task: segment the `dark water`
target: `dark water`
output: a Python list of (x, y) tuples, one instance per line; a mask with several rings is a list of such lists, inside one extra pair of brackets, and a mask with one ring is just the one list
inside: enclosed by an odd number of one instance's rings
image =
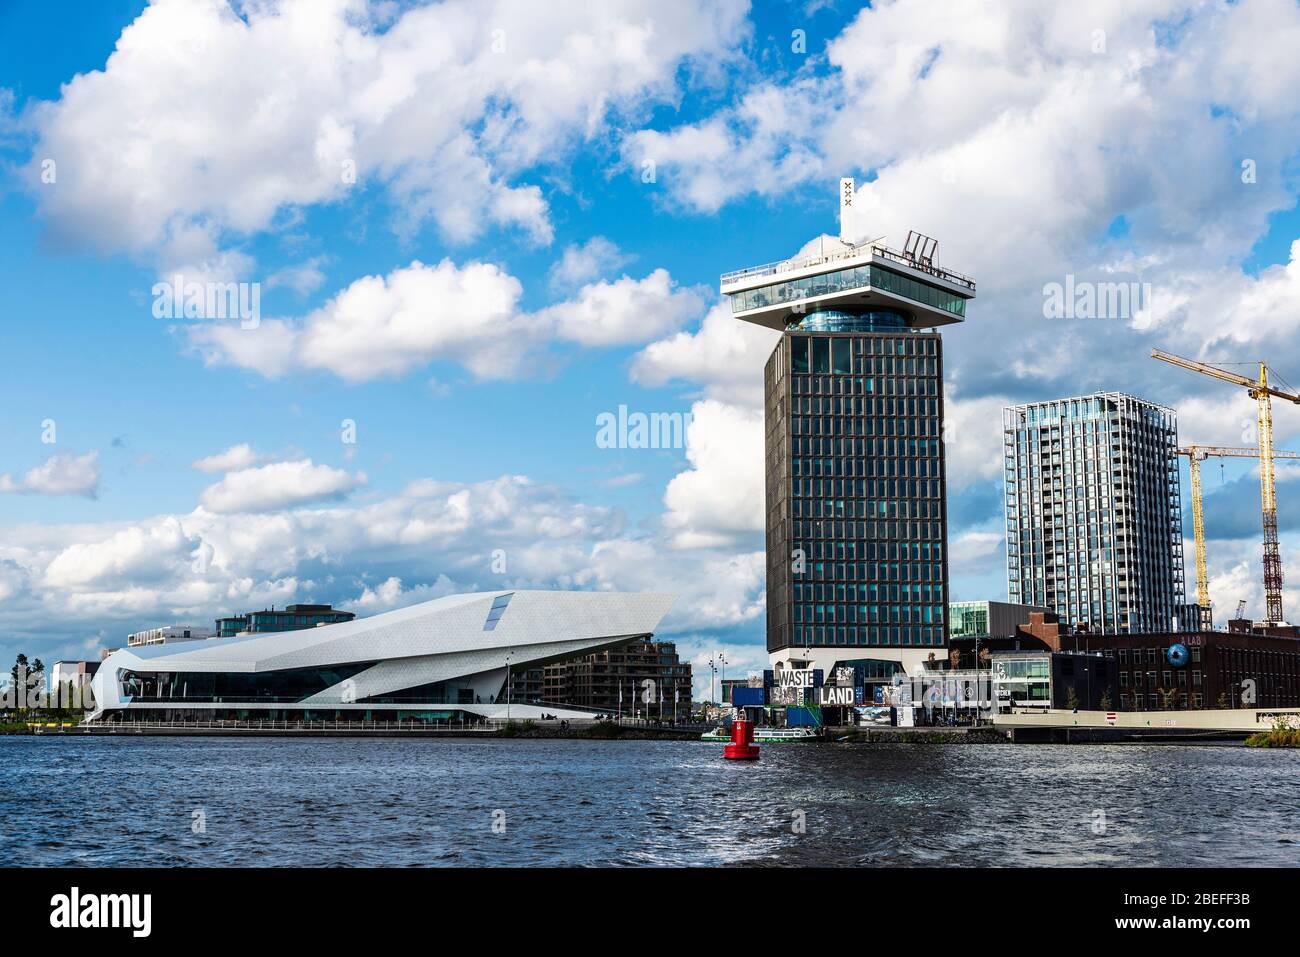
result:
[[(757, 764), (723, 762), (720, 745), (689, 742), (36, 738), (0, 738), (0, 852), (10, 865), (670, 865), (777, 864), (1300, 866), (1300, 752), (1229, 747), (1136, 746), (818, 745), (765, 746)], [(205, 832), (194, 833), (195, 810), (203, 813)]]

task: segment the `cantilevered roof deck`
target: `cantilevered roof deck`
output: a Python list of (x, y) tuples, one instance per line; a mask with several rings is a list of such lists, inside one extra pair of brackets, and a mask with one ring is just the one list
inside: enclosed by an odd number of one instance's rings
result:
[(964, 303), (975, 296), (974, 279), (887, 247), (881, 240), (855, 245), (844, 243), (813, 255), (734, 271), (721, 275), (721, 292), (730, 296), (735, 317), (781, 331), (809, 312), (834, 308), (859, 308), (876, 306), (900, 309), (911, 315), (915, 327), (931, 327), (964, 321)]

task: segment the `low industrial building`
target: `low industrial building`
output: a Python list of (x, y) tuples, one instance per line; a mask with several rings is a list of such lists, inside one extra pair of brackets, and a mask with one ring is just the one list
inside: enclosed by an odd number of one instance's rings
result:
[(213, 629), (191, 625), (181, 625), (177, 624), (146, 629), (128, 635), (127, 643), (128, 647), (135, 647), (180, 641), (201, 640), (212, 638), (215, 634)]
[[(1115, 662), (1116, 694), (1110, 696), (1116, 710), (1210, 709), (1224, 707), (1300, 707), (1300, 642), (1292, 628), (1253, 629), (1247, 621), (1230, 621), (1228, 631), (1178, 631), (1137, 634), (1104, 635), (1064, 629), (1055, 613), (1037, 613), (1011, 638), (982, 640), (981, 665), (986, 664), (982, 652), (1023, 651), (1075, 652), (1102, 656)], [(962, 663), (974, 663), (974, 640), (954, 639), (952, 645)]]
[(450, 596), (365, 618), (288, 631), (122, 648), (103, 661), (92, 683), (97, 707), (90, 721), (367, 720), (434, 722), (506, 718), (589, 717), (589, 712), (513, 703), (505, 693), (508, 672), (514, 668), (530, 669), (619, 646), (646, 647), (676, 596), (651, 593), (502, 591)]
[(963, 639), (998, 637), (1013, 637), (1021, 626), (1029, 624), (1031, 613), (1049, 611), (1042, 607), (990, 600), (954, 601), (949, 603), (950, 638)]
[(216, 619), (216, 637), (230, 637), (240, 634), (255, 634), (292, 631), (315, 627), (319, 625), (348, 622), (356, 618), (355, 613), (334, 609), (328, 604), (292, 604), (278, 611), (273, 608), (260, 611)]
[(81, 687), (92, 680), (102, 662), (96, 661), (70, 660), (61, 660), (53, 662), (50, 672), (50, 692), (54, 691), (66, 684), (70, 684), (74, 687)]

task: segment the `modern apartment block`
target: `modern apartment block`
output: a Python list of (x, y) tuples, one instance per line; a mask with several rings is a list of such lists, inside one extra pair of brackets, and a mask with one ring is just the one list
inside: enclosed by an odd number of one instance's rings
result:
[(1179, 627), (1177, 620), (1185, 612), (1181, 506), (1175, 411), (1119, 392), (1106, 393), (1013, 406), (1004, 410), (1005, 488), (1009, 601), (1051, 609), (1070, 626), (1106, 634), (1160, 632)]
[(947, 635), (947, 574), (942, 341), (935, 328), (964, 320), (966, 302), (975, 296), (975, 281), (934, 263), (935, 241), (912, 233), (900, 251), (879, 240), (854, 244), (850, 224), (852, 181), (842, 183), (841, 238), (825, 237), (794, 259), (724, 274), (720, 283), (738, 319), (782, 331), (764, 370), (767, 568), (767, 648), (774, 668), (833, 668), (838, 661), (866, 662), (893, 670), (919, 671), (928, 654), (945, 646)]
[[(680, 662), (674, 642), (638, 640), (624, 645), (545, 666), (542, 699), (547, 704), (564, 705), (615, 714), (634, 715), (669, 720), (686, 718), (690, 715), (692, 674), (690, 664)], [(518, 687), (526, 693), (531, 680), (525, 677)]]

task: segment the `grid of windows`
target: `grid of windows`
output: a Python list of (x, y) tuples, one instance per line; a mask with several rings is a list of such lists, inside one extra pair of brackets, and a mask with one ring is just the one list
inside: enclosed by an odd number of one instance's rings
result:
[(730, 294), (732, 311), (737, 312), (836, 294), (857, 289), (872, 288), (946, 311), (956, 316), (964, 316), (966, 297), (875, 265), (864, 265), (768, 285)]
[(1166, 629), (1184, 601), (1181, 513), (1175, 412), (1117, 392), (1007, 408), (1004, 426), (1009, 601), (1049, 607), (1070, 624), (1081, 623), (1101, 633), (1134, 633)]
[(906, 331), (858, 334), (801, 333), (797, 330), (782, 337), (765, 372), (766, 417), (769, 650), (808, 645), (935, 647), (944, 645), (947, 624), (941, 339), (935, 334)]

